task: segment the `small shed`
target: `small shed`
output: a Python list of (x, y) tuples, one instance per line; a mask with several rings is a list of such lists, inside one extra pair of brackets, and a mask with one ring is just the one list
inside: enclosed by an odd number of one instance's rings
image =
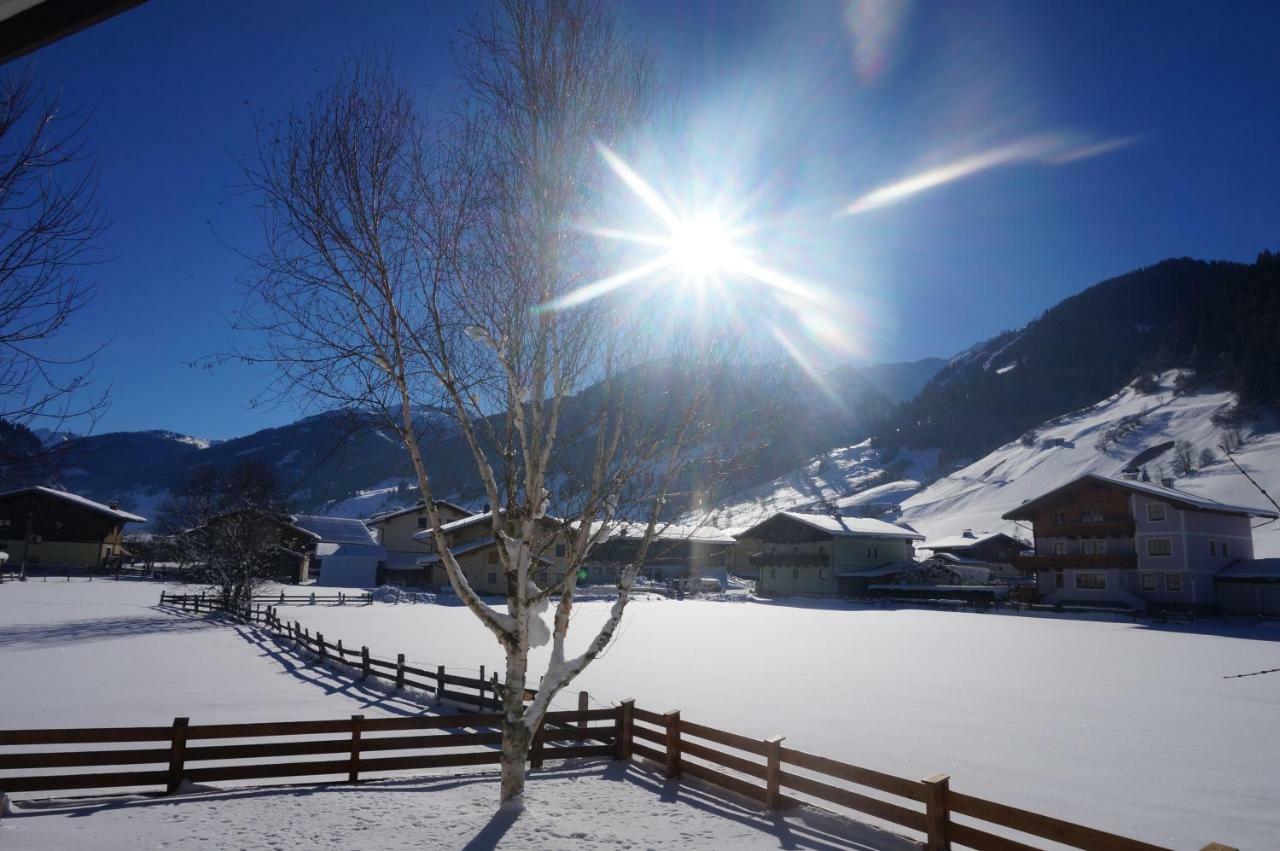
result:
[(310, 515), (295, 515), (292, 519), (293, 525), (316, 538), (311, 558), (311, 573), (318, 576), (316, 584), (333, 587), (375, 587), (382, 584), (385, 565), (385, 551), (362, 520), (353, 518), (340, 518)]
[(1240, 559), (1218, 572), (1214, 578), (1219, 606), (1225, 614), (1253, 615), (1280, 618), (1280, 557), (1258, 559)]

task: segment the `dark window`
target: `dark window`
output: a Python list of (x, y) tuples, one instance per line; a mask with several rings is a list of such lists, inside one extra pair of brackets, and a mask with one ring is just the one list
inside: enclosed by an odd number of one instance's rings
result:
[(1078, 589), (1091, 590), (1106, 590), (1106, 575), (1102, 573), (1077, 573), (1075, 576), (1075, 586)]
[(493, 571), (489, 571), (487, 575), (487, 583), (490, 585), (495, 585), (497, 582), (497, 572)]
[(499, 559), (498, 551), (495, 548), (488, 553), (488, 564), (497, 564)]
[(555, 548), (555, 557), (564, 557), (566, 553), (566, 545), (562, 544), (558, 544)]
[(1149, 556), (1170, 556), (1172, 551), (1170, 539), (1164, 538), (1153, 538), (1147, 540), (1147, 551)]
[(1055, 571), (1055, 576), (1054, 574), (1056, 588), (1064, 588), (1064, 575), (1061, 569)]
[(1218, 556), (1217, 547), (1217, 541), (1211, 538), (1208, 543), (1209, 543), (1209, 552), (1212, 558)]
[(1054, 511), (1051, 516), (1053, 525), (1063, 525), (1065, 521), (1065, 512), (1059, 511)]
[(799, 576), (799, 572), (798, 568), (792, 568), (792, 576), (793, 580), (798, 580)]
[(428, 526), (428, 518), (424, 516), (417, 517), (417, 526), (419, 530), (425, 530)]
[(1166, 506), (1161, 503), (1149, 503), (1147, 507), (1148, 520), (1157, 522), (1166, 520)]
[(1147, 591), (1153, 591), (1157, 589), (1157, 575), (1154, 573), (1143, 573), (1141, 576), (1141, 589)]
[(1065, 541), (1055, 541), (1053, 544), (1053, 555), (1067, 555), (1067, 545)]
[(1183, 588), (1183, 579), (1181, 574), (1170, 573), (1165, 575), (1165, 586), (1167, 591), (1174, 592), (1180, 592)]
[(1224, 540), (1221, 544), (1221, 554), (1223, 558), (1229, 558), (1230, 556), (1228, 543)]

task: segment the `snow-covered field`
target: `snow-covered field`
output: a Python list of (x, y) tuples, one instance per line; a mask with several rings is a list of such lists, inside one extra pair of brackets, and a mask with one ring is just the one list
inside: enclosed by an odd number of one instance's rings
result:
[[(1092, 472), (1115, 476), (1143, 451), (1178, 439), (1191, 442), (1197, 454), (1206, 447), (1219, 456), (1222, 430), (1211, 421), (1214, 413), (1235, 403), (1234, 394), (1206, 392), (1175, 397), (1170, 390), (1175, 373), (1163, 375), (1164, 391), (1145, 395), (1130, 387), (1088, 409), (1056, 419), (1040, 429), (1032, 447), (1015, 440), (903, 501), (901, 519), (932, 539), (960, 533), (965, 529), (1015, 532), (1014, 523), (999, 520), (1002, 513), (1077, 476)], [(1230, 504), (1269, 507), (1264, 497), (1222, 456), (1194, 474), (1176, 479), (1177, 488)], [(1280, 431), (1254, 433), (1236, 455), (1238, 461), (1273, 494), (1280, 493)], [(1256, 557), (1280, 556), (1280, 521), (1257, 524), (1254, 535)], [(1099, 436), (1128, 417), (1136, 420), (1132, 431), (1104, 449), (1097, 448)], [(1156, 482), (1162, 465), (1167, 471), (1173, 453), (1167, 452), (1145, 465)], [(1049, 447), (1048, 441), (1063, 442)]]
[[(0, 819), (0, 845), (5, 851), (164, 848), (220, 849), (345, 848), (537, 848), (611, 849), (615, 848), (744, 849), (795, 848), (902, 851), (916, 846), (902, 837), (806, 808), (777, 817), (695, 784), (670, 782), (639, 765), (578, 761), (551, 764), (536, 773), (526, 788), (527, 810), (518, 820), (495, 814), (498, 790), (494, 771), (448, 772), (348, 786), (227, 787), (171, 797), (129, 796), (41, 799), (41, 793), (19, 796), (10, 814)], [(161, 586), (138, 582), (12, 582), (0, 586), (0, 728), (28, 728), (166, 724), (181, 714), (198, 724), (342, 717), (358, 711), (371, 716), (425, 712), (422, 706), (363, 688), (346, 676), (312, 666), (248, 629), (155, 608)], [(360, 624), (382, 611), (442, 612), (443, 606), (376, 606), (365, 608)]]
[[(628, 610), (619, 638), (575, 684), (603, 703), (634, 696), (640, 706), (656, 711), (680, 708), (685, 718), (756, 737), (784, 734), (791, 746), (913, 778), (946, 771), (958, 790), (1178, 848), (1197, 848), (1216, 840), (1244, 848), (1273, 848), (1280, 833), (1280, 768), (1274, 748), (1280, 737), (1280, 673), (1224, 680), (1224, 676), (1280, 667), (1280, 626), (1198, 626), (1196, 630), (1066, 618), (858, 608), (838, 604), (638, 600)], [(401, 651), (428, 664), (490, 669), (502, 659), (496, 642), (465, 609), (452, 605), (376, 605), (354, 608), (297, 607), (281, 611), (305, 625), (387, 656)], [(605, 617), (605, 602), (578, 605), (573, 628), (580, 640)], [(534, 651), (534, 669), (545, 663), (546, 651)]]

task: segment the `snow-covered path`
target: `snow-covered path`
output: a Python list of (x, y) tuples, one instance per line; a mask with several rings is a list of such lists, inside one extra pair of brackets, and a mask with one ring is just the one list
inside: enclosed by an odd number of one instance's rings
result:
[(45, 809), (22, 808), (0, 823), (0, 847), (14, 851), (57, 848), (66, 851), (133, 851), (138, 848), (229, 849), (598, 849), (686, 849), (704, 851), (792, 848), (828, 851), (905, 851), (919, 847), (900, 837), (810, 809), (774, 816), (697, 786), (666, 781), (657, 773), (635, 765), (596, 762), (552, 767), (535, 773), (526, 788), (527, 811), (517, 818), (495, 813), (498, 781), (492, 773), (435, 776), (344, 786), (249, 789), (171, 798), (137, 799), (115, 803), (84, 802)]

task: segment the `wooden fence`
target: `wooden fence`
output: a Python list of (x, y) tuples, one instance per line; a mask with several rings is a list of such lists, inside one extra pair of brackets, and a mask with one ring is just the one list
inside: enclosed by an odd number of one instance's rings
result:
[[(17, 730), (0, 731), (0, 745), (6, 748), (74, 744), (145, 745), (76, 751), (0, 752), (0, 771), (91, 767), (87, 773), (0, 776), (0, 791), (9, 792), (160, 787), (170, 794), (179, 790), (183, 782), (206, 783), (269, 778), (325, 777), (354, 783), (372, 774), (419, 769), (497, 764), (500, 760), (500, 714), (466, 714), (428, 717), (371, 718), (353, 714), (349, 719), (291, 722), (190, 725), (187, 718), (175, 718), (172, 726)], [(616, 756), (621, 709), (611, 708), (547, 713), (543, 723), (556, 728), (538, 730), (529, 761), (537, 768), (547, 759)], [(378, 735), (406, 731), (431, 731), (425, 735)], [(122, 766), (151, 766), (144, 770), (102, 770)], [(212, 740), (236, 740), (229, 744), (203, 744)], [(388, 752), (402, 752), (394, 756), (369, 756)], [(329, 755), (324, 759), (286, 759)], [(319, 735), (326, 738), (297, 738)]]
[[(587, 693), (580, 692), (578, 711), (550, 712), (535, 742), (531, 765), (540, 766), (545, 742), (582, 742), (584, 729), (608, 745), (577, 745), (546, 750), (547, 758), (610, 755), (620, 759), (643, 758), (659, 765), (670, 779), (688, 776), (743, 796), (770, 810), (809, 804), (840, 807), (877, 818), (922, 835), (930, 851), (958, 846), (994, 851), (1040, 851), (1028, 842), (1042, 839), (1070, 847), (1100, 851), (1166, 851), (1170, 849), (952, 790), (947, 775), (939, 773), (917, 781), (784, 746), (784, 738), (755, 739), (682, 719), (679, 711), (659, 713), (640, 708), (630, 699), (613, 708), (589, 710)], [(359, 668), (361, 675), (392, 681), (397, 688), (412, 687), (451, 701), (484, 708), (499, 708), (502, 685), (495, 675), (488, 679), (453, 676), (441, 665), (435, 672), (407, 666), (401, 653), (395, 662), (370, 657), (368, 648), (350, 649), (280, 618), (274, 606), (254, 606), (235, 614), (325, 658)], [(358, 759), (360, 749), (373, 750), (359, 738), (364, 730), (435, 729), (497, 722), (498, 715), (465, 715), (424, 719), (389, 719), (325, 722), (296, 722), (292, 725), (227, 725), (191, 729), (206, 731), (228, 730), (226, 736), (285, 735), (284, 727), (300, 733), (339, 732), (351, 735), (353, 751), (347, 762), (301, 763), (312, 774), (338, 774), (336, 767)], [(358, 772), (497, 763), (497, 752), (479, 754), (448, 755), (394, 757), (362, 762), (347, 779), (355, 781)], [(0, 744), (136, 740), (76, 738), (107, 731), (55, 731), (0, 731)], [(289, 765), (243, 766), (244, 770), (280, 773), (230, 774), (239, 768), (198, 769), (183, 776), (194, 782), (262, 777), (298, 776)], [(434, 737), (458, 743), (432, 745), (426, 737), (386, 739), (408, 749), (497, 744), (500, 733), (477, 733)], [(269, 745), (261, 752), (196, 748), (199, 757), (229, 759), (234, 752), (254, 756), (331, 752), (305, 748), (331, 746), (314, 743), (294, 743), (291, 750)], [(178, 733), (166, 728), (125, 728), (124, 735), (147, 729), (154, 738), (171, 738), (170, 751), (154, 750), (148, 757), (181, 750)], [(162, 601), (197, 613), (213, 601), (191, 595), (166, 597)], [(171, 757), (169, 772), (136, 773), (147, 779), (134, 785), (176, 782)], [(98, 764), (86, 762), (12, 763), (0, 755), (0, 768)], [(9, 780), (0, 777), (0, 790), (87, 788), (62, 786), (6, 787)], [(1020, 840), (990, 832), (993, 826), (1026, 835)], [(587, 726), (590, 721), (610, 719), (609, 732)], [(1201, 851), (1235, 851), (1229, 846), (1214, 843)], [(116, 775), (86, 775), (97, 788), (99, 780)], [(55, 759), (75, 758), (60, 754), (27, 755)], [(114, 752), (90, 752), (86, 760)], [(27, 782), (48, 782), (47, 778), (27, 778)], [(537, 693), (526, 689), (526, 701)]]

